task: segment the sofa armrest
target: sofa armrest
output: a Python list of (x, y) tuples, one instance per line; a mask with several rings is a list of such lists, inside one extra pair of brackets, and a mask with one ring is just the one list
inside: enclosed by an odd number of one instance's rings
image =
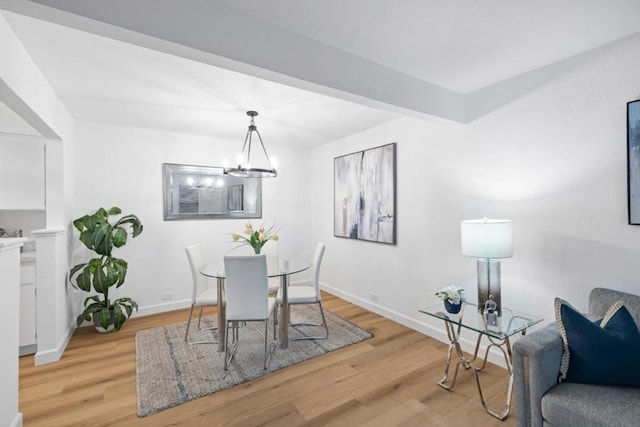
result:
[(541, 329), (519, 339), (513, 344), (513, 367), (516, 413), (518, 426), (542, 426), (541, 399), (546, 392), (558, 382), (558, 377), (562, 355), (562, 340), (556, 323), (552, 323)]

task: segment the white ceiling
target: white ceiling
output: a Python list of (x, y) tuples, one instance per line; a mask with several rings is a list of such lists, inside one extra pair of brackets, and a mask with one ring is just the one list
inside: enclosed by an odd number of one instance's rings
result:
[(640, 0), (531, 0), (331, 0), (317, 1), (269, 0), (266, 8), (264, 0), (224, 1), (224, 3), (269, 24), (318, 41), (425, 81), (465, 94), (622, 38), (640, 31)]
[[(228, 16), (246, 17), (256, 24), (256, 42), (270, 30), (285, 34), (299, 46), (309, 45), (308, 52), (316, 52), (320, 46), (358, 59), (463, 96), (522, 74), (616, 41), (640, 32), (640, 0), (538, 0), (534, 2), (515, 0), (352, 0), (325, 0), (321, 2), (290, 0), (218, 0), (204, 5), (214, 11), (226, 11)], [(248, 108), (260, 111), (256, 123), (267, 144), (313, 146), (344, 137), (397, 117), (391, 108), (376, 108), (250, 76), (203, 63), (10, 12), (2, 12), (5, 18), (72, 115), (76, 119), (235, 139), (243, 138), (248, 120), (244, 113)], [(103, 11), (126, 10), (127, 2), (106, 3)], [(12, 10), (19, 10), (23, 2), (9, 2)], [(260, 48), (272, 48), (276, 58), (278, 46), (265, 45)], [(53, 0), (36, 3), (66, 3)], [(99, 3), (85, 0), (82, 5)], [(6, 120), (0, 119), (0, 126), (6, 126)]]

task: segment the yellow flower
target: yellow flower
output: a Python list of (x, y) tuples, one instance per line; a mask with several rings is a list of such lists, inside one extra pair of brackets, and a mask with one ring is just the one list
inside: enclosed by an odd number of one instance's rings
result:
[(255, 229), (249, 220), (245, 225), (245, 230), (241, 233), (231, 233), (232, 241), (234, 242), (238, 242), (242, 245), (249, 245), (258, 251), (270, 240), (278, 241), (279, 237), (276, 233), (278, 229), (275, 224), (268, 228), (263, 225)]

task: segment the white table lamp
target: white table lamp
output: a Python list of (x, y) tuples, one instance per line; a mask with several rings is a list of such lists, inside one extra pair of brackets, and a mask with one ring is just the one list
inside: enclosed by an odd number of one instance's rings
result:
[(484, 218), (480, 220), (461, 220), (461, 247), (463, 255), (477, 258), (478, 290), (478, 309), (481, 313), (483, 311), (490, 294), (496, 304), (496, 310), (499, 317), (502, 312), (500, 284), (500, 263), (499, 259), (511, 257), (513, 253), (512, 244), (512, 225), (510, 220)]

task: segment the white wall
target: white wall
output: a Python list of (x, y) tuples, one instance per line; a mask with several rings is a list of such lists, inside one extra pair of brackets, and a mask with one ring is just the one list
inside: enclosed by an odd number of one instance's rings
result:
[(3, 385), (0, 389), (0, 426), (19, 427), (23, 426), (22, 413), (18, 412), (19, 406), (18, 392), (19, 384), (19, 365), (18, 358), (19, 336), (20, 276), (20, 255), (19, 251), (25, 239), (3, 239), (0, 243), (0, 270), (2, 274), (3, 297), (0, 301), (0, 318), (3, 323), (3, 343), (5, 347), (0, 354), (0, 365), (2, 369), (0, 373), (0, 381)]
[[(466, 126), (402, 119), (312, 150), (313, 191), (320, 196), (313, 201), (314, 236), (328, 243), (322, 279), (326, 286), (350, 299), (442, 339), (442, 325), (417, 313), (418, 308), (437, 302), (433, 295), (439, 288), (454, 283), (465, 287), (473, 301), (476, 297), (476, 262), (460, 254), (459, 220), (486, 217), (512, 218), (514, 230), (514, 257), (502, 261), (503, 305), (545, 317), (544, 325), (554, 320), (553, 297), (560, 296), (586, 312), (589, 289), (598, 285), (640, 294), (640, 227), (627, 225), (626, 174), (626, 102), (640, 98), (640, 43), (637, 39), (620, 45)], [(333, 157), (395, 141), (398, 141), (398, 214), (398, 245), (392, 246), (333, 237)], [(369, 300), (372, 291), (380, 296), (377, 304)]]
[[(73, 143), (73, 119), (2, 16), (0, 16), (0, 49), (3, 53), (4, 60), (0, 62), (0, 96), (3, 102), (32, 127), (47, 139), (45, 145), (45, 172), (46, 228), (50, 231), (64, 229), (69, 222), (70, 205), (73, 199), (73, 183), (70, 179), (72, 167), (72, 158), (69, 151)], [(56, 267), (55, 274), (39, 274), (38, 320), (38, 352), (35, 357), (37, 364), (41, 354), (48, 354), (47, 360), (51, 361), (59, 359), (73, 330), (71, 322), (72, 318), (66, 298), (66, 275), (67, 255), (66, 251), (56, 251), (44, 254), (41, 249), (37, 255), (47, 259)], [(49, 292), (62, 296), (53, 306), (41, 296)], [(54, 348), (49, 348), (45, 343), (55, 343)], [(66, 244), (63, 234), (61, 246)]]
[[(232, 246), (230, 234), (244, 230), (244, 220), (203, 220), (163, 221), (162, 176), (162, 163), (175, 163), (211, 166), (222, 166), (223, 158), (234, 159), (242, 144), (244, 130), (240, 128), (238, 141), (224, 141), (198, 136), (161, 132), (144, 129), (77, 122), (75, 142), (75, 202), (73, 212), (74, 218), (90, 213), (101, 207), (119, 206), (125, 214), (133, 213), (140, 217), (145, 231), (114, 254), (128, 261), (129, 267), (126, 283), (113, 295), (132, 297), (140, 306), (140, 315), (186, 306), (191, 295), (191, 275), (184, 249), (188, 245), (197, 242), (202, 243), (209, 259), (218, 261)], [(311, 257), (315, 242), (311, 242), (311, 228), (309, 210), (311, 196), (308, 187), (309, 150), (272, 145), (265, 134), (265, 141), (272, 156), (279, 157), (279, 174), (276, 179), (263, 179), (263, 218), (251, 220), (255, 224), (271, 225), (275, 221), (280, 228), (280, 253)], [(77, 232), (74, 232), (73, 264), (86, 260), (87, 250), (77, 243)], [(161, 293), (174, 293), (173, 302), (161, 300)], [(89, 295), (79, 290), (76, 295), (80, 301)]]

